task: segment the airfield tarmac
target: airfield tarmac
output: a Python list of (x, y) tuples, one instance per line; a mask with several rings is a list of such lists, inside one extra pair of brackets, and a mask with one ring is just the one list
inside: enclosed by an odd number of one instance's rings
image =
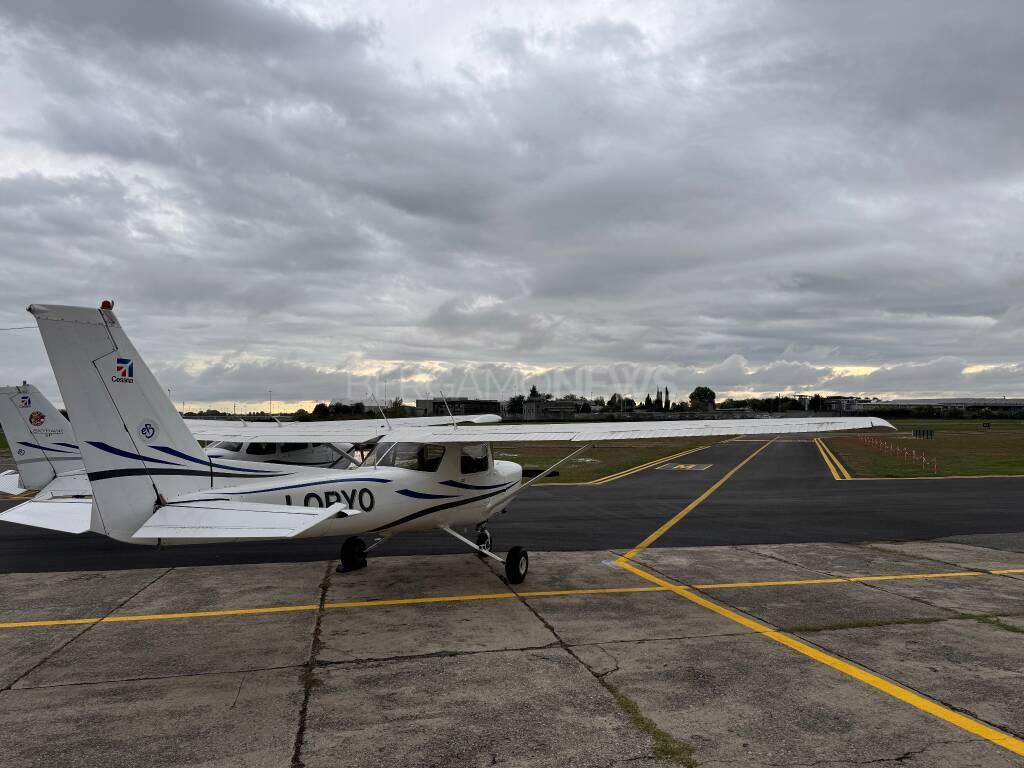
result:
[[(1024, 520), (1020, 502), (1024, 479), (836, 480), (811, 439), (789, 437), (778, 441), (736, 439), (603, 485), (545, 486), (527, 492), (492, 527), (499, 552), (516, 543), (532, 550), (527, 583), (511, 591), (496, 568), (439, 536), (397, 538), (381, 548), (364, 571), (335, 574), (336, 540), (150, 550), (0, 523), (0, 732), (2, 765), (435, 766), (655, 766), (694, 763), (704, 766), (1023, 766), (1024, 758)], [(676, 470), (683, 461), (709, 467)]]

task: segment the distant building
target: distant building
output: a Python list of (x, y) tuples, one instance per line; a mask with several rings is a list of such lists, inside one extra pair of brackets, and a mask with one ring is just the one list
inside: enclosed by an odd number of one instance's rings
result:
[(462, 416), (492, 414), (500, 415), (502, 411), (498, 400), (474, 399), (465, 397), (447, 398), (447, 407), (443, 398), (416, 399), (415, 416), (447, 416), (450, 408), (452, 416)]
[(526, 398), (523, 403), (523, 421), (570, 421), (574, 419), (581, 406), (580, 402), (575, 400), (534, 398)]

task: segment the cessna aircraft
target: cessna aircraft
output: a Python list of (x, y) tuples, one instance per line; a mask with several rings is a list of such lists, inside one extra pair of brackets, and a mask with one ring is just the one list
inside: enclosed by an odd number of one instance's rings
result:
[(0, 493), (17, 495), (27, 490), (41, 490), (59, 474), (83, 469), (83, 465), (70, 423), (34, 386), (24, 384), (16, 387), (0, 387), (0, 427), (5, 435), (18, 470), (0, 472)]
[[(35, 498), (39, 501), (54, 496), (58, 489), (61, 496), (91, 497), (91, 491), (71, 423), (34, 385), (24, 382), (18, 386), (0, 387), (0, 429), (7, 438), (17, 469), (0, 472), (0, 495), (19, 495), (27, 491), (39, 491)], [(334, 440), (343, 436), (344, 442), (310, 442), (302, 435), (302, 424), (290, 424), (287, 435), (264, 428), (268, 423), (280, 426), (281, 422), (260, 422), (202, 420), (190, 419), (185, 422), (197, 439), (204, 440), (207, 435), (232, 435), (233, 439), (214, 442), (206, 446), (205, 453), (212, 459), (236, 458), (250, 461), (322, 467), (344, 468), (362, 460), (354, 454), (355, 447), (372, 443), (388, 432), (400, 428), (449, 424), (452, 420), (438, 417), (420, 417), (388, 419), (383, 414), (379, 417), (325, 424), (315, 427), (316, 435), (330, 434)], [(501, 422), (500, 415), (459, 416), (459, 424), (482, 424)], [(251, 439), (256, 434), (265, 436), (261, 441)], [(59, 477), (60, 483), (51, 486)]]
[[(367, 546), (361, 536), (375, 536), (372, 547), (395, 532), (439, 529), (481, 554), (504, 563), (507, 582), (518, 585), (526, 578), (529, 562), (527, 550), (514, 545), (503, 558), (492, 552), (487, 522), (505, 509), (513, 498), (596, 441), (712, 435), (801, 433), (892, 426), (878, 418), (823, 418), (533, 425), (430, 425), (398, 428), (381, 438), (361, 466), (347, 469), (312, 469), (207, 457), (124, 331), (107, 301), (99, 308), (32, 305), (27, 309), (36, 319), (65, 403), (69, 410), (94, 497), (90, 529), (124, 542), (159, 545), (347, 535), (340, 554), (340, 571), (365, 567)], [(490, 443), (494, 441), (551, 441), (580, 443), (579, 447), (527, 482), (518, 463), (493, 460)], [(315, 423), (255, 427), (250, 439), (328, 441), (337, 436)], [(214, 426), (203, 434), (209, 439), (236, 440), (238, 431)], [(461, 534), (476, 529), (475, 541)]]

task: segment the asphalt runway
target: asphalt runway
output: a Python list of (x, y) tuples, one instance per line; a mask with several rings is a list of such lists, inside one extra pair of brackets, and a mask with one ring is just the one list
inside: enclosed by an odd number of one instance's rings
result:
[[(905, 541), (947, 538), (1005, 548), (1024, 548), (1024, 511), (1021, 504), (1024, 478), (840, 481), (833, 479), (812, 440), (791, 437), (770, 443), (743, 440), (716, 444), (684, 460), (711, 465), (702, 471), (648, 470), (604, 485), (542, 486), (526, 492), (490, 525), (498, 552), (516, 544), (537, 551), (627, 550), (756, 451), (763, 448), (723, 488), (693, 513), (686, 526), (675, 526), (655, 546), (676, 547), (824, 542)], [(115, 542), (94, 534), (69, 535), (0, 522), (0, 572), (87, 571), (182, 566), (319, 561), (336, 557), (341, 539), (316, 539), (223, 545), (193, 545), (158, 550)], [(465, 548), (441, 533), (398, 535), (374, 551), (376, 557), (463, 553)], [(13, 502), (0, 502), (1, 510)]]

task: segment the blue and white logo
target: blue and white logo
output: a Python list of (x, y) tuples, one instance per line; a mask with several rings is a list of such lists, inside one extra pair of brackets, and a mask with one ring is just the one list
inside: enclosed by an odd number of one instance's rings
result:
[(19, 403), (19, 408), (30, 408), (32, 405), (32, 401), (30, 396), (26, 394), (20, 396)]
[(159, 429), (155, 421), (147, 420), (140, 424), (137, 429), (137, 433), (144, 441), (149, 442), (156, 438), (159, 433)]

